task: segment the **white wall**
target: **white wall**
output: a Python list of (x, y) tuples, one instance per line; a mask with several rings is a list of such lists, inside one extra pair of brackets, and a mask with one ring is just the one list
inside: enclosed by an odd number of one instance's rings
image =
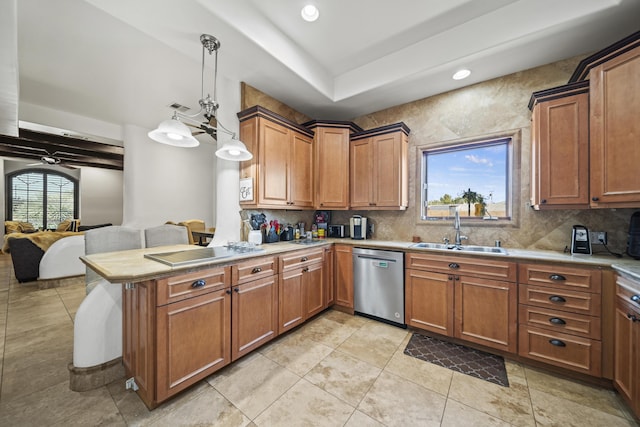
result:
[(213, 211), (214, 201), (212, 189), (215, 181), (215, 146), (202, 137), (200, 146), (192, 148), (179, 148), (155, 142), (147, 136), (148, 129), (132, 125), (125, 125), (123, 135), (125, 152), (124, 167), (124, 190), (123, 225), (142, 228), (163, 224), (167, 221), (179, 221), (191, 219), (203, 219), (207, 226), (215, 226)]
[(123, 194), (124, 184), (122, 171), (99, 168), (87, 167), (81, 167), (80, 194), (80, 213), (81, 225), (92, 225), (110, 223), (116, 225), (121, 225), (123, 217)]

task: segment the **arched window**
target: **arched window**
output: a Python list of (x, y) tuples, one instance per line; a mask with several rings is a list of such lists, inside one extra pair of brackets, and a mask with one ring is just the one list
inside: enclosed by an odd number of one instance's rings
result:
[(14, 172), (8, 175), (7, 184), (7, 220), (28, 222), (37, 228), (49, 229), (53, 228), (66, 219), (78, 218), (78, 180), (72, 177), (59, 172), (48, 170), (31, 170)]

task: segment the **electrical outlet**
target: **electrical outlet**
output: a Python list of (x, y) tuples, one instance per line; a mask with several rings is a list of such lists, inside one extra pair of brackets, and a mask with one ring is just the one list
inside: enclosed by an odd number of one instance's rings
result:
[(595, 245), (602, 244), (607, 244), (607, 232), (595, 231), (590, 231), (590, 240), (592, 245), (597, 244)]

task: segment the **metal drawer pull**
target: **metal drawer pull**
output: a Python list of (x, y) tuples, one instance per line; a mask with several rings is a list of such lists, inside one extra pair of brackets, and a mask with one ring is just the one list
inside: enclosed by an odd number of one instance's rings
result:
[(558, 274), (551, 274), (549, 277), (550, 280), (559, 281), (565, 281), (566, 279), (567, 278), (562, 275)]
[(557, 295), (554, 295), (549, 297), (549, 300), (555, 303), (562, 303), (566, 302), (565, 298), (562, 297)]
[(300, 261), (300, 262), (304, 262), (308, 260), (308, 258), (306, 257), (302, 257)]
[(459, 264), (455, 263), (450, 263), (448, 266), (453, 269), (458, 269), (460, 267)]
[(631, 321), (635, 323), (636, 322), (640, 322), (640, 318), (632, 314), (628, 313), (627, 316)]
[(549, 342), (551, 344), (558, 347), (566, 347), (566, 345), (563, 341), (556, 339), (550, 339)]
[(206, 281), (204, 279), (200, 279), (195, 281), (191, 284), (192, 289), (193, 288), (198, 288), (202, 287), (206, 285)]
[(630, 298), (632, 302), (639, 303), (640, 303), (640, 295), (632, 295)]
[(239, 288), (234, 288), (234, 292), (239, 293)]
[(229, 295), (232, 293), (231, 290), (228, 289), (224, 292)]
[(549, 319), (549, 322), (555, 325), (565, 325), (566, 323), (563, 319), (555, 317), (553, 317)]
[(309, 267), (306, 267), (302, 269), (302, 272), (305, 273), (309, 271)]
[(258, 273), (262, 271), (262, 268), (260, 267), (256, 267), (252, 269), (252, 274), (254, 274)]

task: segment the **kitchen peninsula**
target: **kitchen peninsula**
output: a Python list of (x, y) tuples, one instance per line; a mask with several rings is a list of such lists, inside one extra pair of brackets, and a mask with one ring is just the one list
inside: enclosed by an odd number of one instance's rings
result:
[[(635, 262), (597, 256), (583, 257), (557, 252), (507, 249), (507, 254), (466, 253), (412, 247), (413, 243), (373, 240), (328, 239), (312, 245), (285, 242), (261, 245), (262, 251), (174, 267), (145, 258), (144, 254), (195, 249), (181, 245), (90, 255), (82, 258), (86, 264), (108, 280), (123, 283), (123, 362), (131, 385), (150, 409), (158, 404), (331, 306), (353, 313), (353, 293), (347, 292), (352, 284), (350, 250), (353, 246), (387, 249), (405, 252), (405, 302), (407, 309), (406, 323), (413, 328), (429, 331), (415, 311), (410, 315), (411, 293), (408, 286), (429, 286), (430, 282), (412, 282), (411, 272), (436, 268), (439, 262), (445, 269), (454, 259), (459, 268), (455, 273), (480, 278), (461, 283), (463, 292), (491, 272), (481, 265), (504, 265), (516, 272), (509, 293), (498, 301), (505, 304), (509, 313), (520, 311), (520, 315), (506, 318), (501, 328), (512, 332), (504, 344), (490, 336), (483, 340), (468, 339), (478, 333), (465, 334), (469, 327), (474, 328), (474, 312), (485, 313), (485, 305), (496, 306), (496, 300), (467, 302), (465, 306), (473, 308), (461, 334), (438, 331), (437, 334), (510, 357), (609, 386), (614, 374), (614, 353), (613, 332), (616, 271), (631, 275), (638, 283), (640, 276), (633, 276)], [(565, 319), (566, 325), (539, 323), (540, 312), (548, 317)], [(566, 304), (542, 301), (538, 296), (547, 294), (565, 300)], [(431, 260), (427, 267), (421, 267), (420, 257)], [(567, 281), (563, 287), (551, 282), (558, 280)], [(458, 304), (448, 310), (460, 310)], [(591, 328), (580, 330), (580, 325)], [(560, 275), (562, 279), (548, 278)]]

